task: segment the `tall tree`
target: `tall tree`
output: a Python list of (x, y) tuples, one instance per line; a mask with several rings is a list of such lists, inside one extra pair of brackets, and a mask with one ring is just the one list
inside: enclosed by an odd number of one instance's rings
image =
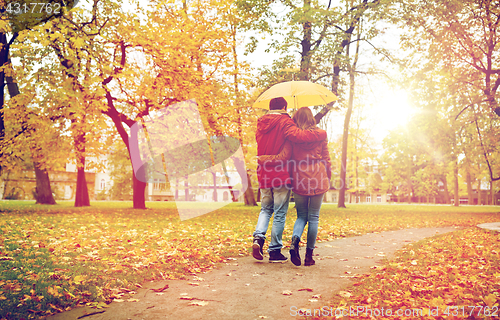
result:
[[(46, 114), (58, 122), (65, 122), (70, 129), (68, 133), (73, 137), (73, 152), (77, 167), (77, 176), (75, 198), (75, 206), (89, 206), (90, 202), (85, 175), (85, 154), (100, 155), (99, 134), (105, 123), (101, 120), (99, 124), (100, 109), (95, 104), (95, 78), (99, 75), (94, 72), (93, 57), (88, 54), (94, 45), (93, 41), (83, 42), (79, 35), (79, 28), (86, 23), (82, 16), (82, 9), (75, 12), (68, 12), (62, 18), (48, 22), (25, 33), (15, 48), (21, 58), (22, 66), (25, 76), (24, 82), (35, 82), (39, 88), (45, 88), (37, 94), (39, 112)], [(66, 130), (66, 124), (61, 130)]]
[[(435, 68), (447, 73), (450, 80), (461, 85), (473, 97), (478, 99), (464, 106), (462, 111), (473, 112), (471, 107), (476, 106), (481, 112), (491, 117), (500, 116), (500, 110), (497, 99), (498, 89), (500, 85), (500, 63), (497, 58), (499, 48), (500, 6), (498, 1), (466, 0), (467, 1), (443, 0), (430, 2), (417, 0), (405, 0), (400, 3), (401, 22), (411, 30), (402, 39), (407, 48), (417, 48), (422, 52), (429, 52), (426, 56)], [(490, 171), (491, 181), (500, 180), (500, 175)], [(484, 153), (487, 163), (492, 156)]]
[[(359, 49), (360, 43), (357, 41), (355, 44), (355, 52), (353, 53), (352, 60), (347, 63), (347, 66), (349, 74), (349, 91), (348, 106), (345, 117), (344, 122), (342, 143), (341, 168), (340, 178), (342, 183), (342, 186), (339, 192), (338, 208), (345, 208), (345, 194), (347, 187), (346, 179), (347, 165), (347, 158), (349, 135), (349, 127), (351, 115), (354, 103), (355, 84), (356, 68), (359, 57)], [(349, 56), (351, 46), (347, 46), (347, 56)], [(358, 40), (360, 36), (360, 32), (358, 32)]]
[[(234, 96), (230, 98), (231, 101), (226, 102), (231, 108), (218, 108), (213, 111), (213, 116), (210, 125), (218, 135), (234, 135), (233, 131), (237, 132), (237, 137), (242, 147), (246, 163), (238, 163), (236, 169), (242, 171), (246, 166), (247, 172), (238, 172), (242, 178), (246, 177), (248, 185), (244, 195), (244, 199), (245, 205), (252, 206), (257, 205), (252, 184), (252, 173), (256, 172), (255, 163), (252, 156), (255, 152), (250, 152), (255, 144), (254, 141), (254, 129), (257, 116), (255, 110), (251, 106), (251, 98), (242, 87), (246, 87), (250, 85), (250, 80), (247, 75), (249, 70), (248, 64), (243, 60), (239, 50), (242, 40), (241, 35), (245, 27), (246, 23), (243, 17), (238, 10), (235, 2), (231, 1), (227, 2), (222, 2), (220, 9), (221, 26), (228, 31), (230, 38), (231, 54), (232, 58), (231, 65), (233, 69), (232, 79), (227, 79), (233, 83), (232, 91)], [(217, 121), (214, 119), (225, 120), (223, 121)], [(235, 130), (228, 127), (236, 127)]]
[[(12, 75), (5, 74), (10, 68), (10, 48), (22, 30), (27, 30), (63, 15), (65, 11), (73, 8), (76, 3), (72, 0), (66, 1), (58, 0), (45, 4), (45, 10), (35, 10), (36, 6), (41, 3), (23, 0), (19, 1), (7, 0), (2, 3), (2, 9), (0, 23), (0, 64), (1, 68), (0, 71), (0, 138), (1, 148), (9, 150), (7, 145), (10, 141), (5, 141), (5, 122), (3, 109), (5, 100), (5, 85), (7, 85), (11, 99), (15, 97), (19, 94), (19, 89)], [(36, 201), (40, 204), (55, 204), (50, 185), (49, 175), (45, 167), (37, 161), (33, 161), (37, 184)], [(27, 131), (27, 124), (25, 123), (21, 132), (15, 134), (18, 136)], [(31, 10), (17, 10), (22, 7), (27, 7)], [(13, 34), (8, 41), (7, 34)], [(2, 152), (0, 156), (10, 156)]]
[[(147, 18), (143, 26), (130, 18), (119, 32), (134, 35), (130, 38), (116, 37), (117, 55), (111, 57), (114, 67), (103, 80), (102, 84), (106, 94), (107, 109), (102, 111), (112, 119), (119, 133), (130, 152), (130, 141), (124, 126), (131, 127), (151, 112), (168, 106), (176, 102), (192, 99), (196, 99), (203, 122), (209, 134), (220, 133), (237, 136), (234, 123), (225, 129), (226, 120), (225, 110), (235, 116), (234, 104), (228, 102), (228, 92), (233, 92), (229, 83), (219, 80), (233, 74), (234, 70), (232, 50), (226, 39), (231, 39), (231, 34), (221, 26), (219, 17), (215, 14), (214, 7), (218, 8), (215, 2), (203, 1), (180, 7), (173, 5), (167, 5), (162, 1), (156, 1), (143, 13)], [(134, 207), (144, 206), (144, 195), (145, 183), (134, 177)], [(138, 53), (144, 58), (139, 61), (133, 57)], [(143, 73), (143, 69), (150, 70), (148, 74)], [(187, 132), (179, 132), (180, 136)]]
[[(377, 0), (344, 1), (337, 5), (333, 5), (331, 1), (325, 4), (310, 0), (290, 1), (278, 1), (270, 4), (266, 1), (258, 0), (240, 0), (236, 2), (248, 21), (247, 28), (257, 30), (274, 36), (269, 48), (282, 56), (271, 66), (263, 69), (258, 85), (264, 89), (278, 82), (294, 79), (325, 83), (335, 94), (340, 95), (339, 88), (343, 63), (346, 59), (346, 50), (360, 21), (361, 17), (369, 13), (374, 13), (391, 1)], [(314, 117), (318, 123), (330, 110), (334, 109), (334, 102), (322, 108)], [(258, 42), (254, 36), (249, 46), (250, 51), (254, 50)], [(372, 29), (362, 40), (366, 40), (376, 34), (376, 29)], [(331, 61), (331, 65), (326, 68), (320, 63), (326, 60)], [(299, 57), (291, 54), (298, 46), (299, 50)], [(328, 48), (320, 53), (321, 49), (329, 42)], [(331, 59), (324, 59), (325, 51)]]

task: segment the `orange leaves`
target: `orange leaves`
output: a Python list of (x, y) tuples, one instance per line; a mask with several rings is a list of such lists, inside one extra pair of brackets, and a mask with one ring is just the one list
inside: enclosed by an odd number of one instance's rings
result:
[(447, 234), (413, 244), (400, 251), (397, 259), (377, 270), (351, 288), (354, 294), (350, 297), (344, 296), (348, 305), (374, 305), (383, 306), (395, 310), (401, 308), (421, 308), (429, 310), (446, 310), (456, 306), (465, 306), (465, 313), (478, 312), (478, 310), (467, 310), (468, 306), (499, 307), (500, 285), (498, 279), (500, 268), (500, 260), (497, 253), (500, 248), (500, 234), (488, 232), (475, 228)]
[(500, 297), (492, 293), (483, 298), (483, 300), (486, 305), (487, 306), (491, 308), (491, 307), (495, 306), (497, 301), (500, 300)]
[[(151, 280), (178, 279), (208, 271), (218, 262), (236, 262), (233, 257), (250, 254), (249, 249), (259, 210), (235, 204), (198, 218), (182, 222), (170, 210), (159, 206), (145, 211), (117, 209), (117, 203), (102, 202), (84, 210), (73, 211), (63, 207), (51, 208), (49, 213), (42, 212), (37, 206), (29, 215), (15, 210), (6, 213), (4, 202), (0, 215), (0, 309), (19, 310), (17, 318), (28, 317), (28, 309), (47, 308), (50, 313), (89, 303), (94, 307), (117, 299), (125, 301), (136, 298), (131, 294), (141, 283)], [(354, 304), (375, 305), (393, 304), (430, 306), (431, 299), (441, 297), (444, 304), (455, 303), (498, 304), (497, 285), (500, 281), (500, 242), (495, 234), (484, 234), (474, 229), (453, 236), (449, 235), (407, 247), (394, 262), (373, 269), (374, 274), (356, 276), (357, 285), (346, 291), (353, 295), (342, 299)], [(321, 213), (321, 240), (360, 233), (426, 225), (455, 225), (466, 226), (499, 218), (497, 214), (477, 213), (457, 213), (449, 208), (427, 206), (423, 208), (397, 206), (397, 211), (391, 206), (361, 206), (340, 210), (324, 203)], [(285, 246), (290, 236), (294, 221), (294, 213), (291, 209), (284, 234)], [(202, 278), (197, 277), (190, 283), (203, 285)], [(471, 210), (474, 208), (460, 208), (456, 210)], [(24, 304), (16, 309), (22, 299)]]
[(78, 275), (73, 278), (73, 283), (74, 283), (78, 285), (83, 283), (86, 278), (86, 276), (82, 275)]
[(18, 292), (22, 290), (21, 285), (17, 280), (8, 280), (4, 281), (0, 281), (0, 288), (1, 286), (4, 290), (14, 292)]
[(62, 289), (58, 286), (54, 286), (56, 285), (47, 287), (47, 290), (48, 294), (57, 298), (57, 297), (61, 297), (63, 294), (59, 292), (59, 289)]

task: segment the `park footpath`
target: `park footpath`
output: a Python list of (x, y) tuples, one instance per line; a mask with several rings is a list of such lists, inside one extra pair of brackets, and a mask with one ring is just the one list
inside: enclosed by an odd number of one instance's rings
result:
[[(145, 283), (136, 293), (126, 295), (103, 309), (79, 308), (49, 317), (46, 320), (63, 320), (84, 319), (88, 320), (195, 319), (240, 319), (244, 320), (265, 319), (273, 320), (302, 318), (300, 315), (307, 310), (322, 312), (324, 316), (335, 312), (328, 303), (334, 295), (342, 294), (358, 275), (366, 273), (386, 259), (391, 259), (396, 251), (410, 243), (440, 234), (456, 231), (456, 227), (440, 228), (409, 229), (368, 234), (361, 236), (343, 238), (332, 241), (317, 243), (315, 254), (316, 266), (294, 266), (289, 259), (286, 263), (268, 263), (268, 257), (266, 253), (263, 261), (258, 261), (250, 256), (231, 259), (206, 273), (192, 276), (187, 280), (171, 280)], [(288, 246), (281, 251), (289, 258)], [(301, 247), (302, 263), (306, 247)], [(499, 223), (488, 227), (500, 228)]]

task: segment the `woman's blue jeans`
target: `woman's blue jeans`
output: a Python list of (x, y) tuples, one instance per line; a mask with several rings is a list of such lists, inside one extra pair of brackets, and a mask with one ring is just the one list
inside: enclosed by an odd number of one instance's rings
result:
[(295, 204), (297, 212), (297, 219), (294, 225), (293, 236), (297, 236), (300, 239), (305, 228), (305, 225), (308, 224), (307, 241), (307, 249), (314, 249), (318, 230), (320, 208), (321, 208), (323, 198), (323, 194), (312, 196), (307, 196), (301, 195), (294, 193)]

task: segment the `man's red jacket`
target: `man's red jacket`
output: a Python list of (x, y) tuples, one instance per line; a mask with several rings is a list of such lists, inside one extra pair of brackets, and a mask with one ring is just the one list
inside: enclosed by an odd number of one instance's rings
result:
[[(303, 130), (299, 129), (289, 115), (284, 110), (272, 110), (267, 114), (258, 119), (256, 138), (258, 146), (258, 156), (265, 155), (276, 155), (280, 153), (287, 139), (293, 142), (301, 143), (325, 140), (327, 137), (326, 131), (322, 130)], [(258, 165), (257, 172), (259, 184), (259, 188), (277, 188), (282, 186), (291, 184), (290, 175), (287, 167), (287, 161), (275, 162), (271, 165)]]

